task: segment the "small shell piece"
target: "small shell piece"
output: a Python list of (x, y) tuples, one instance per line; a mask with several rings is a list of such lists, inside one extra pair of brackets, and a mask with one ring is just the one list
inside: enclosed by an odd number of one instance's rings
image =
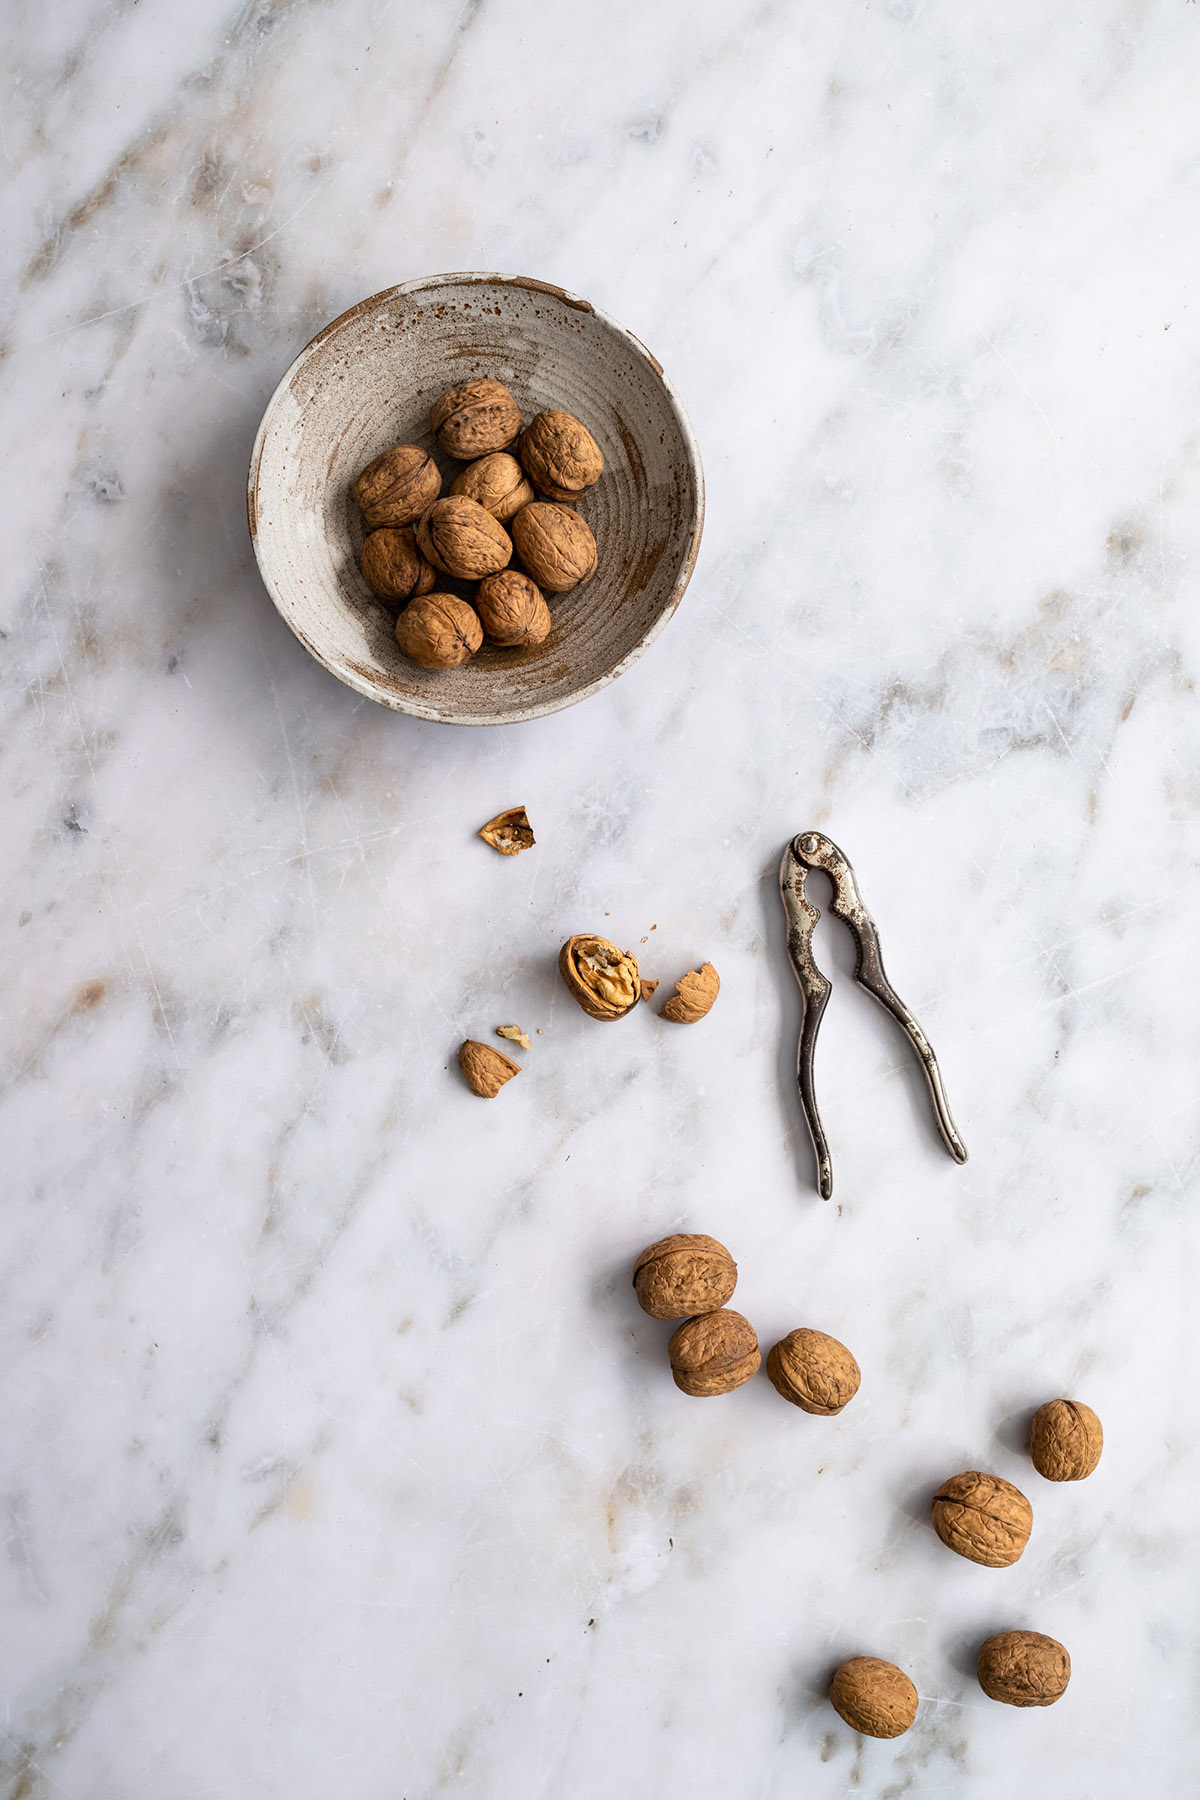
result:
[(965, 1471), (942, 1484), (931, 1503), (932, 1522), (941, 1541), (958, 1554), (985, 1567), (1007, 1567), (1018, 1562), (1032, 1531), (1033, 1515), (1029, 1501), (1015, 1486), (995, 1475), (978, 1471)]
[(505, 523), (523, 506), (533, 501), (535, 496), (523, 469), (514, 456), (501, 451), (483, 457), (467, 466), (451, 484), (450, 494), (468, 497), (480, 504), (500, 522)]
[(443, 573), (462, 580), (479, 580), (506, 567), (512, 557), (512, 543), (503, 527), (478, 503), (464, 496), (448, 495), (432, 504), (419, 520), (416, 529), (417, 545), (422, 555)]
[(835, 1338), (816, 1330), (801, 1327), (789, 1333), (770, 1350), (767, 1360), (767, 1373), (773, 1385), (782, 1397), (811, 1415), (832, 1416), (841, 1412), (857, 1393), (861, 1380), (860, 1368), (851, 1352)]
[(539, 589), (528, 577), (512, 569), (505, 569), (482, 580), (475, 594), (475, 604), (486, 634), (493, 642), (504, 647), (526, 647), (542, 643), (550, 633), (552, 621), (547, 604)]
[(411, 526), (379, 528), (367, 534), (360, 553), (360, 569), (367, 584), (377, 596), (388, 601), (401, 602), (408, 599), (415, 589), (424, 564), (417, 548)]
[(604, 469), (603, 455), (592, 434), (572, 415), (562, 410), (548, 410), (537, 414), (523, 433), (517, 447), (518, 456), (537, 489), (555, 502), (572, 502), (596, 482)]
[(649, 1245), (637, 1258), (632, 1275), (639, 1305), (651, 1316), (658, 1319), (681, 1319), (720, 1310), (731, 1297), (737, 1282), (737, 1266), (728, 1250), (718, 1240), (703, 1234), (676, 1234)]
[(458, 1051), (459, 1066), (472, 1092), (480, 1097), (493, 1098), (507, 1082), (521, 1072), (520, 1065), (491, 1046), (475, 1040), (466, 1040)]
[(636, 958), (608, 940), (595, 934), (575, 934), (562, 945), (559, 956), (559, 970), (565, 985), (582, 1009), (595, 1019), (606, 1021), (625, 1017), (640, 1000), (640, 977)]
[(1070, 1681), (1071, 1669), (1070, 1657), (1064, 1646), (1049, 1636), (1025, 1630), (1016, 1630), (996, 1634), (985, 1641), (978, 1654), (977, 1667), (979, 1684), (987, 1696), (1000, 1702), (1019, 1707), (1049, 1706), (1061, 1698)]
[(1094, 1411), (1082, 1403), (1059, 1398), (1043, 1404), (1034, 1415), (1031, 1428), (1031, 1454), (1035, 1467), (1044, 1478), (1057, 1482), (1084, 1479), (1094, 1472), (1103, 1451), (1103, 1432), (1101, 1423)]
[(586, 522), (569, 508), (548, 502), (532, 502), (515, 514), (510, 524), (513, 541), (524, 568), (539, 587), (549, 593), (567, 592), (591, 577), (597, 567), (597, 551), (594, 537)]
[(483, 634), (479, 619), (469, 604), (452, 595), (435, 592), (412, 600), (397, 619), (395, 629), (396, 640), (402, 652), (421, 667), (438, 670), (459, 666), (468, 660), (482, 646)]
[(457, 384), (442, 395), (430, 409), (429, 422), (443, 451), (457, 460), (470, 461), (490, 453), (507, 449), (521, 429), (521, 417), (515, 398), (501, 383), (487, 377)]
[(660, 984), (660, 979), (644, 979), (640, 979), (640, 993), (642, 1000), (647, 1001), (653, 996)]
[(477, 834), (502, 855), (514, 856), (529, 848), (534, 847), (536, 842), (526, 810), (520, 807), (503, 812), (491, 819)]
[(693, 1023), (705, 1017), (711, 1009), (719, 993), (720, 981), (717, 972), (711, 963), (706, 962), (701, 968), (684, 975), (676, 985), (676, 992), (660, 1010), (660, 1016), (672, 1022)]
[(385, 527), (397, 528), (412, 523), (433, 503), (441, 491), (441, 477), (436, 465), (426, 451), (415, 445), (398, 445), (384, 452), (366, 466), (354, 484), (354, 496), (370, 529)]
[(515, 1025), (504, 1025), (497, 1028), (497, 1035), (509, 1041), (513, 1041), (526, 1050), (531, 1049), (531, 1041), (528, 1035), (519, 1027)]
[(675, 1383), (684, 1393), (694, 1397), (710, 1397), (730, 1392), (752, 1378), (762, 1364), (756, 1335), (748, 1320), (733, 1310), (723, 1309), (686, 1320), (670, 1337), (668, 1351)]
[(871, 1656), (858, 1656), (845, 1661), (835, 1672), (829, 1690), (831, 1704), (845, 1722), (861, 1734), (877, 1738), (888, 1739), (900, 1736), (912, 1726), (918, 1711), (918, 1693), (910, 1678), (893, 1663)]

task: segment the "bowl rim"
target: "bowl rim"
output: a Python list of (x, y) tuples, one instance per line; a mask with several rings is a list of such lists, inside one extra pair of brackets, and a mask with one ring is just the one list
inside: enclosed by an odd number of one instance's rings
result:
[[(695, 569), (705, 517), (705, 485), (699, 446), (681, 399), (659, 362), (640, 340), (603, 309), (563, 288), (537, 278), (482, 271), (460, 271), (416, 278), (379, 291), (361, 300), (325, 325), (295, 356), (269, 397), (253, 441), (247, 484), (247, 521), (254, 555), (264, 587), (281, 618), (313, 658), (345, 685), (391, 710), (441, 723), (471, 726), (503, 726), (547, 716), (577, 704), (618, 679), (644, 654), (674, 615)], [(696, 490), (685, 552), (670, 593), (649, 629), (613, 668), (567, 697), (527, 706), (503, 717), (450, 715), (436, 706), (379, 691), (370, 681), (332, 663), (297, 627), (259, 550), (258, 487), (266, 439), (275, 409), (304, 363), (331, 337), (357, 316), (397, 297), (461, 284), (500, 285), (544, 293), (577, 310), (591, 314), (620, 339), (660, 382), (679, 429)]]

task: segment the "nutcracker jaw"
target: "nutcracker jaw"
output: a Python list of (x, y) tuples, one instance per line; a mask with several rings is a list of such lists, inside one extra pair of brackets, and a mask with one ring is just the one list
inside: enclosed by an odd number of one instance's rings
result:
[(948, 1151), (958, 1164), (966, 1163), (968, 1153), (950, 1114), (936, 1057), (918, 1022), (891, 987), (884, 970), (876, 925), (860, 897), (854, 872), (844, 853), (826, 835), (810, 831), (795, 836), (784, 851), (780, 873), (780, 888), (787, 921), (787, 950), (802, 994), (803, 1016), (797, 1056), (797, 1075), (801, 1104), (814, 1147), (819, 1191), (826, 1200), (833, 1192), (832, 1162), (815, 1097), (814, 1058), (817, 1034), (830, 991), (830, 983), (814, 962), (812, 947), (813, 930), (821, 914), (806, 894), (806, 875), (814, 870), (824, 873), (834, 885), (829, 910), (849, 927), (857, 951), (854, 979), (877, 999), (902, 1027), (921, 1065), (927, 1083), (938, 1129)]

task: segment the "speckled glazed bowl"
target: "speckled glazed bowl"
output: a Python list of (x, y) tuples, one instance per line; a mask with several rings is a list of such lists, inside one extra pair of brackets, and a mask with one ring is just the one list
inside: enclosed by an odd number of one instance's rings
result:
[[(683, 595), (697, 556), (703, 517), (703, 479), (698, 451), (684, 411), (656, 361), (629, 333), (583, 300), (536, 280), (462, 272), (406, 283), (365, 300), (327, 326), (296, 359), (267, 406), (253, 449), (247, 509), (254, 549), (266, 587), (281, 615), (311, 654), (351, 688), (394, 709), (438, 721), (476, 725), (526, 721), (578, 702), (622, 674), (662, 630)], [(547, 407), (568, 410), (582, 420), (604, 450), (606, 471), (577, 506), (598, 540), (599, 569), (579, 590), (550, 599), (554, 629), (542, 646), (513, 650), (486, 645), (467, 665), (448, 671), (425, 671), (404, 658), (394, 640), (394, 614), (372, 596), (357, 568), (364, 527), (350, 487), (363, 466), (389, 445), (410, 441), (431, 449), (449, 480), (465, 466), (441, 455), (428, 428), (429, 406), (452, 384), (486, 374), (507, 384), (526, 418)]]

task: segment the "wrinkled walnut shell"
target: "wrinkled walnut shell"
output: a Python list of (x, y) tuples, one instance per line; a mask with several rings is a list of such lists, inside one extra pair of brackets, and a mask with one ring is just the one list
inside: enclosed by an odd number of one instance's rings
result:
[(505, 523), (523, 506), (535, 500), (534, 492), (516, 458), (505, 452), (495, 452), (472, 463), (451, 483), (450, 494), (472, 498), (501, 523)]
[(458, 1052), (459, 1066), (473, 1093), (480, 1097), (493, 1098), (507, 1082), (521, 1072), (520, 1065), (490, 1045), (474, 1040), (466, 1040)]
[(546, 502), (533, 502), (520, 510), (511, 521), (512, 538), (523, 567), (542, 590), (552, 593), (566, 592), (585, 581), (594, 573), (597, 563), (596, 545), (592, 532), (584, 520), (566, 507)]
[(660, 1016), (672, 1022), (683, 1023), (697, 1022), (709, 1013), (718, 995), (720, 986), (719, 976), (711, 963), (706, 962), (700, 969), (684, 975), (676, 984), (676, 992), (660, 1010)]
[(416, 588), (422, 569), (427, 566), (418, 551), (412, 529), (406, 526), (399, 528), (386, 527), (373, 530), (364, 540), (360, 556), (360, 569), (367, 584), (378, 597), (394, 602), (407, 600)]
[(549, 634), (552, 626), (551, 616), (542, 593), (528, 577), (510, 568), (484, 578), (476, 591), (475, 605), (487, 636), (496, 644), (506, 647), (525, 647), (542, 643)]
[(522, 428), (519, 408), (511, 393), (500, 382), (487, 378), (458, 383), (441, 396), (430, 409), (429, 422), (443, 451), (457, 460), (471, 461), (490, 453), (507, 449)]
[(432, 504), (441, 491), (441, 477), (436, 465), (426, 451), (415, 445), (400, 445), (386, 451), (369, 463), (356, 480), (353, 491), (369, 529), (401, 527), (414, 521)]
[(502, 855), (511, 856), (535, 846), (536, 842), (526, 810), (522, 807), (508, 810), (497, 815), (481, 828), (478, 834)]
[(416, 527), (417, 544), (423, 556), (443, 573), (462, 580), (479, 580), (504, 568), (512, 557), (512, 544), (503, 527), (479, 503), (462, 496), (447, 496), (437, 501), (423, 514)]
[(684, 1393), (694, 1397), (710, 1397), (730, 1392), (752, 1378), (761, 1365), (756, 1335), (748, 1320), (735, 1311), (724, 1309), (689, 1319), (677, 1328), (669, 1340), (668, 1351), (675, 1383)]
[(1064, 1646), (1049, 1636), (1029, 1631), (1019, 1630), (996, 1634), (985, 1641), (978, 1654), (977, 1667), (979, 1684), (988, 1698), (1018, 1707), (1048, 1706), (1056, 1702), (1067, 1689), (1071, 1673), (1070, 1657)]
[(452, 595), (437, 592), (413, 599), (397, 619), (395, 629), (396, 640), (402, 652), (421, 667), (438, 670), (456, 667), (467, 661), (482, 646), (483, 634), (478, 617), (467, 603)]
[(1059, 1482), (1086, 1478), (1095, 1470), (1103, 1450), (1103, 1432), (1101, 1423), (1094, 1411), (1082, 1403), (1059, 1399), (1042, 1404), (1034, 1416), (1031, 1428), (1031, 1456), (1037, 1471), (1046, 1479)]
[(988, 1567), (1009, 1567), (1019, 1559), (1029, 1539), (1033, 1521), (1032, 1507), (1026, 1497), (1013, 1485), (993, 1474), (967, 1470), (944, 1483), (931, 1502), (932, 1523), (942, 1543), (967, 1559)]
[(717, 1311), (727, 1303), (737, 1284), (737, 1266), (727, 1249), (717, 1239), (701, 1234), (677, 1234), (655, 1242), (642, 1251), (634, 1265), (633, 1282), (639, 1304), (650, 1316), (659, 1319), (681, 1319)]
[(559, 956), (559, 971), (570, 993), (589, 1016), (602, 1021), (618, 1019), (630, 1012), (640, 999), (640, 981), (636, 957), (600, 936), (585, 933), (573, 935), (562, 945)]
[(898, 1737), (908, 1730), (915, 1720), (918, 1708), (918, 1692), (909, 1677), (895, 1665), (885, 1660), (869, 1656), (859, 1656), (844, 1662), (835, 1672), (828, 1692), (831, 1704), (845, 1722), (861, 1734), (886, 1739)]
[(549, 410), (537, 414), (523, 433), (517, 446), (517, 455), (536, 488), (554, 501), (572, 502), (596, 482), (603, 471), (604, 459), (597, 442), (577, 418), (562, 410)]
[(857, 1393), (861, 1380), (859, 1365), (849, 1350), (835, 1338), (816, 1330), (801, 1327), (789, 1333), (770, 1350), (767, 1360), (767, 1373), (776, 1390), (782, 1397), (810, 1414), (832, 1416), (841, 1412)]

